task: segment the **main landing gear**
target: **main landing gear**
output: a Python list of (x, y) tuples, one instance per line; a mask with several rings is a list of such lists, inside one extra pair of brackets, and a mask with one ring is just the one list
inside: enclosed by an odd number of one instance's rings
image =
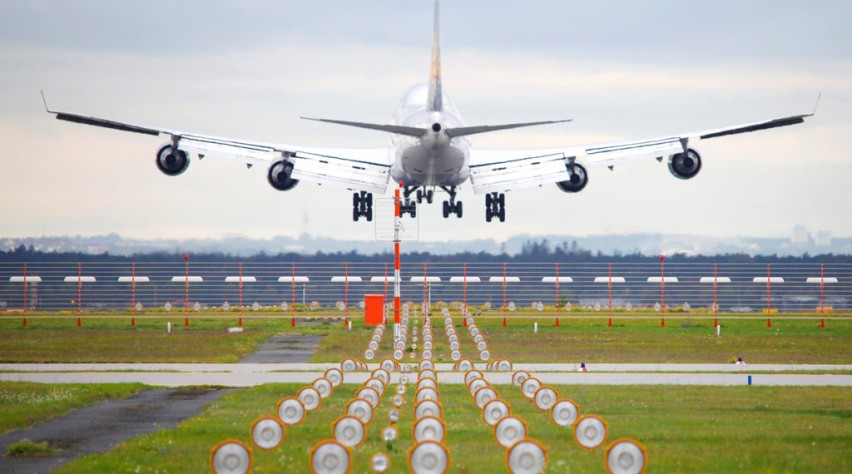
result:
[(360, 217), (366, 217), (367, 222), (372, 221), (372, 210), (373, 198), (372, 193), (361, 191), (358, 193), (353, 193), (353, 219), (356, 223)]
[(486, 207), (485, 212), (487, 222), (491, 222), (494, 217), (498, 217), (500, 222), (505, 222), (505, 197), (504, 193), (493, 192), (486, 195), (485, 204)]
[(457, 202), (455, 201), (456, 193), (456, 187), (452, 186), (448, 187), (442, 186), (441, 189), (448, 193), (451, 199), (443, 201), (443, 217), (448, 218), (452, 214), (456, 214), (457, 218), (461, 218), (463, 214), (463, 207), (461, 201)]
[(418, 188), (416, 191), (416, 200), (418, 204), (422, 204), (424, 198), (428, 204), (432, 204), (434, 195), (434, 190), (427, 190)]

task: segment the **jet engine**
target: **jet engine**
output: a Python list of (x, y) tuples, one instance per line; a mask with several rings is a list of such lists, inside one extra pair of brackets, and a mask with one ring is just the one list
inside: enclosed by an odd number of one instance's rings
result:
[(563, 192), (570, 193), (575, 193), (584, 189), (588, 182), (588, 178), (586, 170), (583, 166), (577, 163), (567, 164), (566, 168), (569, 174), (569, 179), (564, 181), (558, 182), (556, 184)]
[(684, 153), (680, 153), (670, 156), (668, 160), (668, 167), (671, 174), (679, 179), (690, 179), (696, 176), (701, 169), (701, 158), (696, 150), (690, 148)]
[(293, 164), (285, 160), (281, 160), (272, 163), (268, 170), (267, 178), (271, 186), (280, 191), (287, 191), (292, 189), (300, 182), (298, 180), (290, 178), (293, 170)]
[(175, 149), (173, 145), (169, 143), (160, 147), (156, 156), (156, 164), (158, 169), (163, 173), (169, 176), (176, 176), (181, 174), (189, 167), (189, 156), (187, 152), (179, 149)]

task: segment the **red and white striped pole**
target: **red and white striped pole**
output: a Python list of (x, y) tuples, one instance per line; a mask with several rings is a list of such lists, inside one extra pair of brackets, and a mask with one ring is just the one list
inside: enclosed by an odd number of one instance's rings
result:
[(608, 264), (608, 312), (609, 316), (608, 323), (608, 327), (612, 327), (612, 312), (613, 314), (612, 307), (612, 264)]
[(383, 320), (384, 324), (387, 324), (387, 316), (388, 312), (387, 311), (388, 289), (388, 266), (386, 262), (384, 265), (384, 287), (383, 285), (384, 292), (384, 296), (383, 300), (386, 306), (383, 308)]
[(718, 327), (718, 323), (717, 319), (718, 315), (718, 302), (717, 291), (718, 285), (717, 268), (717, 264), (714, 264), (714, 274), (713, 289), (714, 301), (713, 305), (714, 315), (714, 328)]
[(135, 263), (132, 263), (131, 274), (131, 324), (132, 327), (135, 327), (135, 304), (136, 306), (135, 297), (136, 284), (135, 277)]
[(401, 204), (400, 189), (405, 185), (401, 180), (394, 192), (394, 337), (395, 341), (399, 339), (400, 307), (400, 238), (399, 232), (400, 228)]
[(767, 263), (767, 328), (772, 328), (771, 321), (771, 265)]
[(241, 326), (243, 325), (242, 321), (243, 313), (243, 268), (242, 263), (239, 263), (239, 306), (240, 310), (238, 322), (238, 325)]
[(821, 319), (820, 328), (825, 328), (824, 317), (825, 308), (824, 289), (824, 264), (820, 264), (820, 307)]
[(28, 284), (27, 267), (27, 263), (24, 263), (24, 279), (23, 284), (24, 292), (23, 299), (24, 303), (23, 314), (23, 327), (27, 327), (27, 319), (26, 319), (28, 307)]
[(82, 310), (81, 306), (82, 288), (82, 276), (81, 263), (78, 263), (78, 296), (77, 300), (78, 308), (78, 314), (77, 327), (81, 327), (82, 324), (81, 319), (81, 314)]
[(344, 280), (344, 304), (345, 318), (344, 325), (348, 327), (349, 321), (349, 307), (348, 300), (349, 292), (348, 269), (349, 266), (348, 263), (345, 263)]
[[(469, 309), (467, 306), (467, 287), (466, 268), (467, 264), (465, 262), (463, 265), (463, 300), (464, 308), (469, 311)], [(467, 319), (463, 312), (463, 326), (467, 328)]]
[(664, 255), (660, 255), (661, 267), (661, 327), (665, 327), (665, 284), (664, 261)]
[(296, 323), (295, 322), (295, 293), (296, 283), (295, 274), (296, 276), (295, 267), (295, 263), (291, 263), (291, 300), (293, 303), (291, 306), (291, 327), (295, 327)]
[(503, 321), (502, 326), (505, 327), (507, 326), (506, 316), (507, 306), (507, 294), (506, 265), (504, 262), (503, 267)]
[(424, 275), (423, 276), (423, 301), (422, 310), (423, 316), (425, 319), (428, 315), (428, 305), (429, 303), (428, 298), (427, 267), (427, 263), (424, 263), (423, 268)]
[(189, 308), (189, 257), (188, 253), (184, 255), (185, 261), (185, 327), (189, 326), (188, 314)]
[(556, 280), (555, 281), (555, 311), (556, 315), (555, 326), (559, 328), (559, 307), (560, 303), (559, 296), (559, 265), (557, 262), (555, 265)]

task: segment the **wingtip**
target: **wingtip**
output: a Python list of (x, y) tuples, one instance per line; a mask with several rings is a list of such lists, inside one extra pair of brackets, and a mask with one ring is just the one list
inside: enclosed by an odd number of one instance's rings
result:
[(809, 115), (813, 116), (816, 114), (821, 98), (822, 92), (819, 92), (817, 97), (812, 113)]
[(40, 93), (42, 98), (45, 110), (48, 113), (53, 113), (50, 109), (47, 103), (47, 102), (43, 89), (40, 89)]

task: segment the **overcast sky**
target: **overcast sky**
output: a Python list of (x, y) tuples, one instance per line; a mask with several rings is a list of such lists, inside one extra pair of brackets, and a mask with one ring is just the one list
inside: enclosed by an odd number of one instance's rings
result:
[[(60, 122), (44, 113), (38, 89), (45, 89), (52, 108), (199, 133), (272, 142), (338, 146), (384, 146), (389, 139), (381, 133), (303, 121), (300, 115), (386, 123), (407, 87), (428, 78), (433, 7), (430, 0), (210, 1), (0, 1), (0, 237), (117, 233), (133, 238), (181, 238), (310, 234), (372, 239), (373, 224), (351, 222), (351, 192), (304, 183), (289, 192), (277, 192), (266, 183), (265, 170), (217, 160), (193, 161), (185, 174), (175, 178), (163, 176), (153, 163), (161, 139)], [(631, 163), (613, 170), (593, 170), (588, 187), (577, 195), (564, 194), (553, 185), (507, 193), (507, 223), (484, 223), (484, 197), (463, 188), (464, 219), (442, 219), (440, 204), (419, 210), (422, 240), (496, 238), (520, 233), (582, 235), (605, 233), (658, 232), (717, 236), (787, 236), (796, 223), (839, 236), (852, 236), (852, 28), (852, 1), (570, 1), (446, 0), (441, 4), (444, 86), (469, 124), (572, 118), (572, 123), (471, 137), (474, 146), (524, 148), (646, 138), (731, 125), (811, 111), (819, 91), (824, 93), (816, 116), (803, 125), (703, 142), (697, 146), (704, 159), (703, 171), (692, 181), (677, 180), (657, 161)]]

